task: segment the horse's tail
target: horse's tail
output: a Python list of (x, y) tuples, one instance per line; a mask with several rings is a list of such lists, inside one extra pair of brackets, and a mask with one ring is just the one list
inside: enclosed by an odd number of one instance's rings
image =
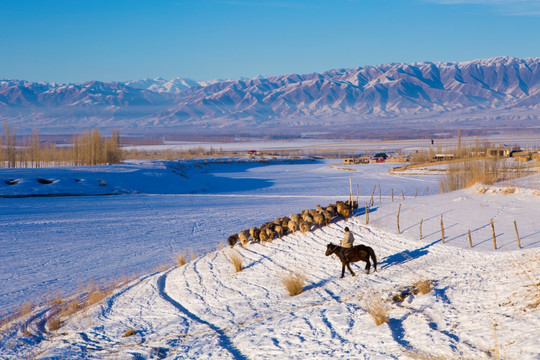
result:
[(376, 256), (374, 251), (370, 246), (369, 248), (369, 254), (373, 262), (375, 272), (376, 270), (377, 272), (377, 261)]

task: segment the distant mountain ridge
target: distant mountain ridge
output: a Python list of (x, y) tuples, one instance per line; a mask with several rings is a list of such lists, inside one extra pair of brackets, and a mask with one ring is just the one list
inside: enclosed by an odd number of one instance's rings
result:
[(21, 129), (37, 128), (49, 131), (86, 129), (90, 127), (125, 129), (132, 131), (142, 131), (152, 129), (198, 129), (202, 131), (253, 130), (271, 130), (289, 128), (310, 130), (319, 129), (328, 130), (394, 126), (412, 127), (416, 126), (435, 127), (442, 125), (466, 127), (505, 126), (532, 126), (540, 124), (540, 58), (495, 57), (490, 59), (461, 62), (423, 62), (407, 64), (395, 63), (346, 69), (334, 69), (322, 73), (282, 75), (247, 79), (201, 82), (188, 79), (146, 79), (121, 83), (92, 81), (79, 84), (40, 83), (17, 80), (0, 80), (0, 118)]

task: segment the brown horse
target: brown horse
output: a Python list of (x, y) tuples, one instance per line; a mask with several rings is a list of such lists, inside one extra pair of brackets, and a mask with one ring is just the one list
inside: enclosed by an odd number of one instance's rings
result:
[(377, 262), (376, 257), (374, 251), (371, 247), (363, 245), (357, 245), (352, 248), (347, 256), (347, 261), (343, 258), (341, 250), (343, 249), (342, 247), (331, 243), (327, 245), (326, 256), (328, 256), (332, 254), (336, 254), (342, 263), (342, 273), (341, 278), (344, 278), (345, 268), (346, 266), (351, 273), (353, 277), (355, 274), (351, 268), (349, 264), (352, 262), (362, 261), (366, 262), (366, 274), (369, 274), (371, 265), (370, 258), (372, 259), (374, 267), (374, 271), (377, 271)]

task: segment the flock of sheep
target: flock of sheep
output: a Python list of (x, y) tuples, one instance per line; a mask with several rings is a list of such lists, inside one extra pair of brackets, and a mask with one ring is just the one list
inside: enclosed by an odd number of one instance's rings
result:
[(279, 238), (290, 233), (294, 234), (298, 229), (304, 234), (310, 231), (314, 228), (320, 228), (330, 223), (335, 216), (339, 216), (346, 219), (351, 215), (353, 210), (358, 208), (358, 202), (349, 200), (345, 202), (337, 200), (336, 204), (331, 204), (324, 208), (319, 205), (314, 209), (307, 209), (299, 213), (279, 218), (272, 222), (268, 222), (258, 227), (253, 227), (248, 230), (243, 230), (236, 234), (231, 235), (228, 239), (228, 243), (232, 248), (238, 241), (245, 247), (250, 241), (263, 243), (272, 241), (275, 237)]

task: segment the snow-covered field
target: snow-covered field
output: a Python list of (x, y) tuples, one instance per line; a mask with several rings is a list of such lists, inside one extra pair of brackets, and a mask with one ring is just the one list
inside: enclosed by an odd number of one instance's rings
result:
[[(540, 203), (540, 177), (533, 176), (502, 187), (474, 188), (438, 195), (437, 175), (389, 175), (392, 164), (342, 165), (336, 160), (279, 160), (256, 162), (237, 159), (224, 161), (148, 162), (96, 167), (0, 170), (0, 283), (0, 310), (4, 312), (30, 299), (75, 291), (80, 284), (137, 273), (144, 274), (100, 303), (63, 321), (59, 330), (49, 330), (47, 305), (3, 328), (0, 338), (0, 358), (119, 359), (188, 358), (193, 359), (393, 359), (484, 359), (498, 356), (505, 359), (540, 359), (540, 319), (538, 315), (540, 258), (540, 224), (536, 220)], [(329, 226), (306, 233), (291, 234), (270, 243), (219, 249), (230, 234), (301, 210), (347, 198), (350, 178), (355, 196), (358, 183), (360, 209), (348, 221), (337, 219)], [(326, 244), (342, 239), (344, 226), (350, 226), (358, 242), (372, 247), (378, 256), (378, 272), (365, 275), (362, 262), (352, 266), (357, 275), (340, 279), (341, 265), (336, 256), (325, 257)], [(307, 275), (303, 293), (290, 298), (280, 280), (291, 270)], [(389, 322), (377, 327), (368, 312), (368, 298), (378, 297), (388, 309)], [(418, 280), (431, 280), (433, 289), (426, 294), (409, 295), (402, 303), (392, 300), (396, 294), (403, 294)], [(244, 270), (236, 273), (226, 255), (235, 251), (243, 257)], [(198, 255), (182, 267), (173, 267), (175, 255), (183, 251)], [(369, 200), (374, 189), (374, 203), (366, 226), (362, 205)], [(494, 222), (498, 251), (493, 250), (491, 218)], [(518, 226), (522, 249), (517, 249), (514, 220)], [(441, 214), (444, 220), (445, 244), (441, 243)], [(167, 271), (155, 270), (159, 264), (171, 265)], [(397, 215), (400, 204), (400, 235), (397, 231)], [(136, 330), (134, 336), (122, 337), (128, 329)], [(52, 184), (41, 184), (36, 179), (49, 179)], [(468, 229), (474, 246), (469, 249)], [(14, 186), (4, 182), (10, 179), (18, 181)], [(421, 221), (423, 239), (419, 239)]]

